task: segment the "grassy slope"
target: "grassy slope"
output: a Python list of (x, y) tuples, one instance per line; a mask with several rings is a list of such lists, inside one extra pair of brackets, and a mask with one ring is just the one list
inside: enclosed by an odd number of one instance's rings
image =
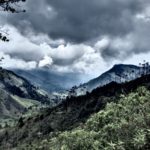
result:
[(15, 101), (16, 99), (16, 103), (17, 102), (21, 105), (26, 108), (28, 108), (35, 105), (40, 105), (40, 102), (39, 102), (35, 100), (23, 98), (19, 97), (15, 95), (16, 96), (12, 95), (11, 96)]
[[(25, 118), (25, 116), (29, 116), (34, 114), (33, 111), (34, 110), (27, 111), (28, 108), (30, 108), (34, 106), (40, 106), (41, 103), (35, 100), (23, 98), (13, 95), (10, 95), (10, 99), (8, 101), (10, 102), (8, 102), (10, 106), (8, 108), (8, 104), (4, 102), (6, 101), (4, 100), (5, 101), (0, 101), (1, 103), (1, 107), (3, 107), (3, 110), (1, 110), (0, 125), (0, 126), (5, 127), (6, 125), (6, 124), (10, 126), (14, 126), (17, 121), (19, 117), (23, 115)], [(10, 100), (11, 98), (11, 102)]]

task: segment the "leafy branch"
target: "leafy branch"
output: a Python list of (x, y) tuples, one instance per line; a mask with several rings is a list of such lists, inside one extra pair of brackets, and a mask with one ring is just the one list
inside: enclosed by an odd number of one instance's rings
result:
[(3, 11), (7, 11), (13, 13), (25, 12), (25, 10), (19, 10), (14, 6), (20, 7), (16, 4), (20, 2), (24, 2), (27, 0), (0, 0), (0, 7), (1, 7)]
[[(25, 12), (25, 10), (20, 9), (19, 11), (18, 7), (21, 7), (17, 4), (20, 2), (24, 2), (27, 0), (0, 0), (0, 9), (1, 7), (3, 12), (4, 11), (14, 13)], [(7, 33), (3, 33), (5, 32), (0, 30), (0, 40), (6, 42), (10, 41), (9, 40), (7, 37)]]

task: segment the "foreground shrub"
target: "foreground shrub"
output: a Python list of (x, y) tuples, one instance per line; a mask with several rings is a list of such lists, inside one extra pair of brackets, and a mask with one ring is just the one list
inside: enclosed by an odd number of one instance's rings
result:
[(72, 131), (68, 132), (64, 132), (58, 135), (58, 137), (52, 139), (50, 143), (50, 147), (54, 150), (102, 150), (106, 149), (109, 150), (130, 150), (147, 149), (149, 147), (150, 129), (150, 92), (146, 88), (142, 87), (137, 90), (137, 91), (132, 93), (127, 96), (121, 96), (121, 100), (117, 103), (111, 103), (107, 104), (106, 108), (91, 117), (85, 124), (83, 129), (76, 129)]

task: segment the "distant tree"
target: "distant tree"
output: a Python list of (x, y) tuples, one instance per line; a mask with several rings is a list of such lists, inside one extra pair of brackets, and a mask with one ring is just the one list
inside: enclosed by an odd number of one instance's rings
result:
[(9, 136), (9, 135), (7, 130), (5, 130), (4, 136), (7, 141)]
[(126, 83), (129, 79), (128, 80), (129, 76), (127, 72), (125, 75), (125, 81)]
[(69, 97), (73, 97), (72, 96), (74, 97), (77, 96), (77, 92), (76, 89), (77, 91), (77, 86), (73, 86), (69, 91)]
[(5, 126), (3, 127), (8, 128), (9, 126), (7, 122), (6, 122), (5, 121)]
[(116, 81), (120, 83), (122, 82), (122, 77), (120, 73), (116, 73), (116, 75), (119, 79)]
[(132, 79), (135, 79), (135, 70), (133, 70), (131, 71), (132, 77)]
[(145, 67), (146, 65), (146, 74), (149, 74), (149, 62), (146, 62)]
[(115, 73), (113, 77), (114, 77), (114, 82), (117, 82), (117, 75)]
[(146, 75), (150, 73), (150, 65), (148, 61), (147, 63), (144, 59), (143, 63), (139, 63), (140, 69), (140, 76), (142, 76)]
[(18, 121), (18, 127), (21, 128), (24, 126), (24, 122), (22, 117), (20, 117)]
[(0, 123), (0, 129), (4, 128), (3, 127)]
[(139, 73), (140, 78), (142, 74), (142, 65), (143, 64), (139, 63), (139, 68), (140, 66)]

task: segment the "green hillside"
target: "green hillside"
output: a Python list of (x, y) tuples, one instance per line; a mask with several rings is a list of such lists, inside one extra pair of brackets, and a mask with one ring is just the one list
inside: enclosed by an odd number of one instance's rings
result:
[(41, 103), (35, 100), (23, 98), (19, 97), (15, 95), (12, 95), (12, 98), (16, 100), (16, 102), (17, 102), (21, 105), (26, 108), (28, 108), (32, 106), (36, 106), (37, 104), (37, 106), (41, 104)]
[[(73, 97), (68, 98), (58, 105), (54, 107), (50, 108), (43, 108), (38, 112), (33, 114), (32, 110), (30, 111), (30, 115), (23, 116), (16, 122), (15, 126), (11, 127), (6, 127), (0, 130), (0, 149), (11, 150), (149, 150), (150, 148), (150, 79), (150, 75), (147, 75), (132, 81), (120, 84), (113, 82), (105, 86), (97, 88), (90, 93), (87, 92), (85, 96)], [(15, 97), (15, 102), (20, 103), (21, 101), (21, 106), (27, 107), (30, 106), (33, 101), (29, 100), (27, 104), (23, 99), (19, 100)]]
[(138, 150), (143, 149), (141, 150), (146, 150), (150, 149), (150, 143), (149, 145), (150, 139), (150, 92), (144, 87), (139, 87), (136, 91), (131, 93), (127, 95), (121, 95), (118, 103), (113, 103), (115, 102), (108, 103), (104, 109), (93, 115), (89, 118), (85, 124), (81, 124), (79, 127), (72, 130), (71, 131), (59, 132), (52, 138), (48, 137), (40, 141), (36, 141), (28, 145), (22, 145), (19, 149), (23, 148), (34, 150), (34, 149), (49, 150)]

